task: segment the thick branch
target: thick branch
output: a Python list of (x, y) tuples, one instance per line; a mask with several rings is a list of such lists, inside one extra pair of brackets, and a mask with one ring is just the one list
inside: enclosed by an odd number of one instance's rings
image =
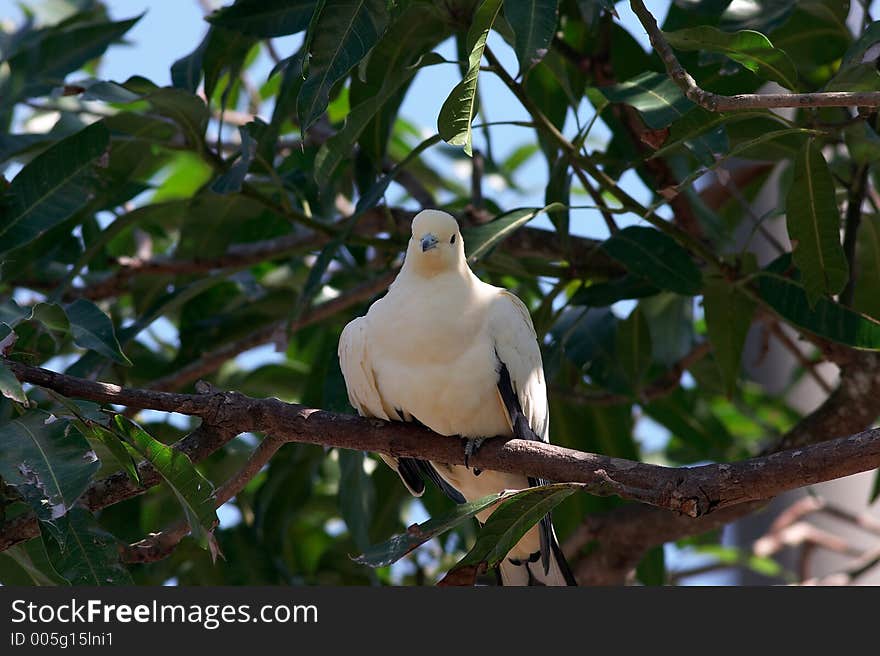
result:
[[(591, 494), (619, 496), (697, 517), (752, 501), (769, 498), (783, 491), (880, 467), (880, 428), (823, 443), (735, 463), (683, 468), (664, 467), (582, 452), (534, 441), (497, 439), (487, 442), (469, 462), (474, 467), (537, 477), (552, 481), (581, 482)], [(395, 456), (414, 457), (452, 464), (466, 464), (462, 441), (440, 436), (420, 426), (337, 414), (283, 402), (277, 399), (255, 399), (233, 392), (190, 395), (128, 388), (68, 376), (10, 361), (3, 361), (21, 381), (46, 387), (71, 397), (198, 416), (213, 426), (221, 426), (230, 433), (253, 431), (264, 433), (278, 440), (369, 451)]]
[(805, 93), (743, 94), (728, 96), (712, 93), (701, 88), (694, 79), (681, 65), (659, 27), (654, 17), (646, 7), (642, 0), (630, 0), (631, 7), (645, 29), (653, 46), (663, 62), (671, 79), (678, 85), (688, 99), (710, 111), (719, 112), (761, 108), (812, 107), (880, 107), (880, 92), (827, 92)]
[[(575, 553), (588, 543), (595, 543), (595, 548), (582, 558), (574, 570), (578, 580), (585, 584), (620, 584), (651, 547), (720, 528), (726, 524), (749, 515), (761, 507), (764, 502), (758, 501), (733, 506), (697, 519), (648, 506), (631, 505), (588, 517), (583, 526), (565, 542), (569, 553)], [(880, 413), (880, 355), (860, 352), (844, 365), (838, 387), (818, 409), (803, 419), (785, 434), (773, 450), (778, 451), (819, 443), (830, 438), (859, 432), (872, 425)]]

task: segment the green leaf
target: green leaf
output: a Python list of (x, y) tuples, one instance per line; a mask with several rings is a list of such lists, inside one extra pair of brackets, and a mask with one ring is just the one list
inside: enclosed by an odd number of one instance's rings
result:
[(306, 130), (317, 120), (327, 107), (331, 87), (363, 59), (384, 32), (388, 17), (384, 0), (340, 0), (323, 11), (314, 26), (314, 34), (309, 36), (311, 40), (311, 59), (308, 69), (308, 77), (301, 86), (297, 100), (297, 111), (302, 132)]
[(68, 431), (68, 422), (54, 417), (43, 411), (32, 411), (22, 416), (0, 425), (0, 475), (6, 484), (16, 488), (41, 521), (55, 522), (66, 514), (85, 491), (100, 466), (98, 459), (86, 440), (77, 433)]
[(746, 337), (753, 317), (755, 306), (754, 301), (735, 286), (721, 278), (709, 277), (705, 281), (703, 305), (705, 310), (708, 335), (729, 397), (733, 394), (740, 370), (742, 355)]
[(209, 118), (209, 111), (204, 101), (197, 96), (182, 89), (166, 87), (154, 90), (144, 97), (154, 111), (162, 116), (170, 118), (174, 123), (180, 127), (186, 144), (198, 150), (204, 146), (204, 137)]
[(514, 32), (514, 47), (519, 63), (519, 71), (518, 76), (522, 75), (546, 55), (556, 29), (557, 17), (557, 0), (516, 0), (504, 2), (504, 15)]
[(527, 489), (504, 501), (489, 517), (480, 530), (475, 544), (464, 558), (452, 568), (441, 583), (454, 580), (459, 585), (472, 584), (478, 574), (500, 563), (531, 527), (562, 501), (581, 488), (581, 484), (567, 483), (559, 483)]
[(102, 156), (109, 144), (109, 133), (100, 121), (58, 142), (39, 155), (20, 171), (9, 186), (11, 198), (9, 211), (0, 220), (0, 255), (29, 243), (44, 234), (51, 228), (65, 221), (87, 204), (93, 195), (91, 184), (91, 174), (98, 158)]
[(774, 81), (791, 90), (796, 89), (797, 71), (795, 65), (784, 51), (775, 48), (768, 38), (759, 32), (748, 30), (729, 33), (707, 25), (663, 33), (671, 45), (678, 50), (699, 50), (722, 53), (766, 80)]
[(485, 509), (501, 501), (507, 500), (530, 491), (505, 490), (501, 492), (492, 494), (477, 500), (458, 505), (450, 512), (440, 517), (430, 519), (422, 524), (410, 526), (405, 533), (392, 536), (388, 541), (366, 549), (363, 554), (354, 558), (355, 562), (375, 568), (387, 566), (397, 561), (420, 545), (453, 528)]
[(666, 574), (664, 552), (663, 546), (661, 545), (649, 550), (639, 563), (636, 569), (636, 577), (643, 585), (650, 586), (661, 586), (666, 584)]
[(764, 119), (777, 122), (785, 127), (791, 124), (785, 119), (765, 110), (753, 110), (723, 113), (707, 111), (701, 107), (695, 106), (680, 119), (671, 124), (669, 137), (662, 147), (652, 154), (653, 158), (664, 157), (671, 151), (686, 145), (696, 140), (701, 136), (724, 127), (729, 124), (755, 119)]
[(592, 284), (577, 291), (571, 298), (571, 305), (582, 305), (592, 307), (607, 307), (621, 300), (643, 298), (657, 294), (661, 291), (646, 279), (630, 274), (605, 282)]
[(120, 562), (118, 546), (114, 537), (99, 527), (93, 515), (82, 507), (75, 507), (58, 522), (61, 536), (60, 542), (51, 538), (47, 540), (47, 552), (56, 571), (74, 586), (133, 585), (129, 571)]
[(490, 249), (502, 241), (541, 213), (564, 208), (565, 207), (557, 203), (553, 203), (543, 208), (519, 208), (503, 213), (488, 223), (463, 230), (462, 234), (469, 262), (474, 262), (486, 255)]
[(202, 77), (202, 66), (205, 52), (211, 37), (210, 29), (201, 42), (192, 52), (177, 60), (172, 65), (170, 71), (173, 86), (194, 94), (197, 90)]
[(104, 357), (125, 365), (131, 365), (130, 361), (122, 351), (115, 333), (111, 319), (93, 303), (85, 299), (77, 299), (65, 308), (74, 341), (78, 346), (94, 351)]
[[(28, 400), (22, 388), (21, 384), (9, 368), (0, 360), (0, 394), (5, 397), (22, 404), (27, 404)], [(0, 338), (4, 337), (2, 334)]]
[(44, 37), (31, 40), (8, 59), (11, 76), (8, 86), (12, 91), (0, 104), (7, 104), (16, 99), (47, 94), (62, 82), (67, 75), (80, 69), (90, 61), (100, 56), (110, 44), (118, 40), (139, 20), (139, 16), (134, 18), (116, 22), (105, 21), (76, 24), (66, 28), (55, 27), (46, 31)]
[(101, 442), (115, 459), (120, 467), (125, 471), (131, 481), (137, 485), (141, 484), (137, 463), (132, 454), (118, 435), (98, 422), (81, 417), (75, 424), (83, 436)]
[(803, 287), (797, 282), (774, 273), (763, 272), (758, 276), (758, 288), (760, 296), (769, 306), (790, 323), (816, 335), (858, 349), (876, 351), (880, 350), (880, 321), (851, 310), (825, 297), (820, 297), (811, 305)]
[(796, 158), (792, 182), (786, 201), (788, 234), (793, 245), (793, 259), (802, 274), (803, 285), (812, 306), (820, 296), (840, 293), (848, 278), (848, 266), (840, 240), (840, 217), (836, 201), (834, 184), (830, 171), (818, 147), (810, 138)]
[(223, 76), (227, 76), (226, 82), (221, 99), (221, 106), (225, 107), (227, 98), (240, 74), (248, 54), (256, 42), (256, 38), (237, 31), (230, 30), (220, 27), (212, 27), (207, 37), (207, 41), (202, 56), (202, 67), (204, 74), (204, 90), (209, 103), (213, 97)]
[(369, 548), (369, 532), (375, 508), (376, 494), (372, 479), (364, 470), (365, 454), (361, 451), (344, 449), (339, 451), (340, 478), (339, 487), (339, 504), (342, 517), (356, 546), (362, 550)]
[(702, 277), (699, 270), (685, 249), (669, 236), (652, 228), (637, 226), (630, 226), (616, 233), (602, 244), (601, 248), (610, 256), (625, 266), (633, 273), (649, 281), (657, 287), (688, 296), (698, 295), (702, 285)]
[(611, 102), (629, 104), (639, 111), (647, 126), (653, 129), (658, 129), (666, 127), (683, 116), (694, 107), (693, 103), (685, 97), (679, 88), (667, 75), (649, 71), (616, 85), (598, 88), (600, 92)]
[(615, 340), (615, 360), (631, 390), (635, 393), (641, 388), (652, 359), (652, 347), (650, 330), (644, 314), (638, 304), (634, 311), (623, 321), (619, 323)]
[[(3, 551), (0, 555), (9, 557), (17, 564), (30, 580), (31, 584), (38, 586), (46, 586), (69, 585), (70, 583), (57, 572), (49, 558), (42, 537), (37, 537), (15, 545)], [(3, 584), (9, 584), (4, 579)]]
[(229, 168), (226, 172), (220, 176), (212, 183), (211, 188), (216, 193), (224, 194), (240, 191), (243, 182), (257, 153), (258, 141), (251, 135), (251, 129), (257, 124), (252, 122), (247, 125), (239, 127), (241, 142), (239, 157)]
[(368, 98), (351, 109), (346, 118), (343, 128), (322, 145), (315, 158), (314, 177), (319, 186), (327, 185), (331, 176), (340, 163), (351, 156), (351, 150), (363, 131), (387, 101), (395, 95), (398, 90), (410, 80), (420, 68), (434, 65), (446, 61), (434, 53), (429, 53), (413, 66), (389, 72), (376, 95)]
[(318, 3), (314, 0), (237, 0), (234, 4), (222, 8), (205, 18), (211, 24), (263, 38), (275, 37), (298, 33), (306, 29)]
[(853, 65), (869, 62), (873, 63), (877, 58), (877, 50), (874, 46), (880, 42), (880, 21), (874, 21), (864, 29), (858, 39), (851, 44), (847, 50), (841, 63), (841, 69)]
[(858, 276), (854, 292), (853, 309), (880, 320), (880, 262), (880, 217), (876, 214), (864, 214), (859, 229), (856, 256)]
[(209, 549), (215, 558), (218, 548), (212, 532), (218, 521), (215, 508), (214, 488), (210, 481), (203, 477), (185, 454), (169, 447), (156, 440), (139, 425), (121, 415), (115, 415), (111, 427), (117, 434), (123, 440), (153, 466), (175, 495), (183, 510), (193, 536), (203, 548)]
[(438, 118), (438, 132), (443, 140), (454, 146), (462, 146), (467, 155), (472, 155), (472, 131), (471, 124), (476, 111), (477, 99), (477, 85), (480, 67), (488, 35), (501, 6), (502, 0), (483, 0), (476, 12), (467, 36), (467, 48), (469, 52), (468, 67), (463, 79), (452, 90), (441, 108)]

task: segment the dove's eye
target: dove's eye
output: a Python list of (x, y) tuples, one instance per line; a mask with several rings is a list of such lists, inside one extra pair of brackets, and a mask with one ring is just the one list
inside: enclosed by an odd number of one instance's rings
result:
[(453, 234), (450, 239), (450, 244), (454, 244), (455, 242), (456, 236), (457, 235)]

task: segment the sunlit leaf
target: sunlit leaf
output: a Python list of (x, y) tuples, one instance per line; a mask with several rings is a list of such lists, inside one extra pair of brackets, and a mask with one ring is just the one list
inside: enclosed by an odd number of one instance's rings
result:
[(699, 50), (722, 53), (739, 63), (763, 78), (774, 81), (789, 89), (796, 89), (797, 72), (793, 63), (785, 52), (776, 48), (764, 34), (751, 30), (743, 30), (733, 33), (725, 32), (707, 25), (663, 33), (671, 45), (678, 50)]
[(182, 507), (193, 536), (204, 548), (211, 550), (213, 556), (216, 552), (216, 542), (212, 532), (218, 521), (215, 509), (214, 486), (201, 475), (185, 454), (169, 447), (156, 440), (139, 425), (121, 415), (115, 415), (111, 426), (122, 439), (152, 465), (172, 491)]
[(443, 140), (452, 145), (462, 147), (467, 156), (472, 154), (472, 130), (471, 125), (477, 106), (477, 84), (482, 60), (488, 35), (502, 4), (502, 0), (483, 0), (476, 12), (467, 36), (468, 66), (463, 79), (452, 90), (441, 108), (437, 121), (438, 131)]

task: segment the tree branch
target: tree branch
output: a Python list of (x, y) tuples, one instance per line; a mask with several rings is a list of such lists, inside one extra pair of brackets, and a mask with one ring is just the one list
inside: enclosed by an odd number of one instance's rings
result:
[[(680, 468), (665, 467), (583, 452), (534, 441), (499, 439), (490, 440), (470, 460), (470, 466), (504, 472), (524, 474), (549, 480), (583, 483), (586, 491), (599, 495), (615, 495), (695, 517), (718, 514), (726, 508), (739, 508), (744, 503), (765, 499), (787, 490), (880, 467), (880, 428), (834, 440), (739, 462)], [(197, 416), (210, 425), (220, 427), (229, 434), (252, 431), (268, 434), (275, 440), (370, 451), (397, 457), (414, 457), (451, 464), (465, 465), (465, 452), (461, 440), (438, 435), (421, 426), (332, 413), (274, 399), (255, 399), (235, 392), (198, 394), (193, 395), (128, 388), (69, 376), (6, 360), (2, 361), (20, 381), (45, 387), (70, 397)], [(0, 544), (11, 544), (5, 529), (0, 532)]]
[[(697, 519), (644, 505), (630, 505), (588, 517), (583, 525), (566, 542), (566, 553), (577, 553), (590, 542), (596, 546), (575, 565), (575, 575), (583, 584), (606, 585), (619, 585), (652, 546), (721, 528), (726, 524), (751, 514), (763, 505), (764, 501), (754, 501), (727, 508)], [(859, 353), (843, 366), (838, 387), (817, 410), (805, 417), (783, 436), (771, 451), (780, 451), (818, 443), (833, 437), (860, 432), (872, 424), (880, 413), (880, 356), (872, 353)]]
[(833, 92), (754, 94), (741, 94), (728, 96), (712, 93), (701, 88), (694, 79), (681, 65), (657, 24), (656, 20), (647, 8), (642, 0), (630, 0), (630, 6), (649, 36), (651, 43), (665, 65), (668, 75), (679, 87), (687, 98), (705, 109), (715, 112), (743, 110), (760, 108), (811, 107), (880, 107), (880, 92)]

